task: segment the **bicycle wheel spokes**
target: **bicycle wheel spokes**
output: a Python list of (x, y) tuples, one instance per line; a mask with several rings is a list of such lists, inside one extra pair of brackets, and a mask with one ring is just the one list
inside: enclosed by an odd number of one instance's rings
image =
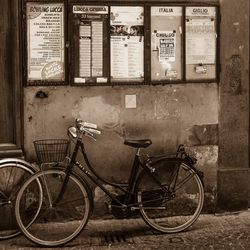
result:
[[(57, 246), (62, 245), (72, 240), (79, 234), (86, 224), (88, 219), (90, 207), (88, 194), (85, 187), (77, 177), (73, 175), (70, 176), (65, 193), (58, 203), (54, 204), (60, 192), (66, 175), (63, 171), (56, 169), (51, 169), (38, 173), (27, 180), (17, 196), (16, 207), (16, 213), (17, 221), (22, 231), (29, 239), (38, 244), (45, 246)], [(35, 214), (38, 210), (39, 191), (37, 187), (37, 179), (42, 186), (43, 197), (42, 198), (42, 204), (39, 209), (39, 213), (35, 216)], [(32, 193), (33, 198), (26, 208), (23, 204), (27, 204), (27, 193)], [(29, 226), (31, 218), (33, 218), (36, 217), (32, 224)], [(31, 212), (27, 213), (29, 208), (32, 208)]]
[(202, 209), (204, 197), (203, 187), (199, 177), (192, 168), (182, 163), (174, 172), (170, 173), (169, 169), (175, 169), (167, 164), (165, 166), (161, 166), (156, 169), (156, 175), (158, 180), (165, 185), (165, 190), (161, 189), (157, 183), (148, 175), (144, 175), (138, 187), (138, 200), (141, 213), (146, 222), (155, 229), (160, 231), (169, 233), (182, 231), (192, 225), (198, 217)]
[(14, 204), (17, 192), (26, 178), (30, 176), (34, 171), (25, 166), (13, 163), (6, 163), (0, 166), (0, 211), (1, 216), (0, 225), (0, 239), (5, 239), (13, 237), (19, 234), (19, 229), (15, 219)]

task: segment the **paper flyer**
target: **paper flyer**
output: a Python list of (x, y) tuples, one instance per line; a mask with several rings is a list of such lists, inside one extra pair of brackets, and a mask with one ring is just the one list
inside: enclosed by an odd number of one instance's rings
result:
[(27, 45), (28, 67), (27, 71), (28, 75), (28, 80), (44, 80), (48, 79), (55, 80), (64, 80), (64, 5), (56, 3), (51, 4), (49, 3), (44, 4), (38, 3), (27, 3), (26, 7), (27, 7), (26, 13), (27, 15)]
[(110, 22), (111, 61), (111, 76), (113, 79), (136, 78), (143, 79), (144, 71), (143, 73), (144, 57), (144, 25), (143, 7), (132, 7), (118, 6), (116, 7), (111, 7)]

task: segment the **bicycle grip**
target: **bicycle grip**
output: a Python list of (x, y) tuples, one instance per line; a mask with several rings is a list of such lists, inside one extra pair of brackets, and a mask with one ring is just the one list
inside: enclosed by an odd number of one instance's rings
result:
[(100, 135), (101, 133), (102, 132), (96, 129), (90, 128), (89, 127), (88, 131), (94, 134), (96, 134)]
[(94, 129), (97, 129), (97, 125), (93, 123), (86, 122), (82, 122), (81, 124), (82, 126)]

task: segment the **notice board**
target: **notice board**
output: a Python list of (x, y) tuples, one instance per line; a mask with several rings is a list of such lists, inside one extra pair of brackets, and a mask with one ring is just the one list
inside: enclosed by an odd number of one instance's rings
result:
[(108, 69), (107, 64), (104, 63), (104, 59), (106, 54), (105, 48), (107, 49), (108, 10), (108, 6), (100, 6), (78, 5), (72, 5), (73, 23), (73, 47), (72, 62), (74, 66), (73, 74), (74, 78), (74, 84), (79, 85), (91, 83), (107, 83), (108, 79)]
[(125, 6), (110, 6), (110, 53), (111, 81), (119, 82), (120, 81), (144, 81), (144, 12), (143, 7)]
[(65, 55), (64, 46), (65, 42), (64, 33), (64, 3), (42, 3), (28, 2), (26, 5), (26, 17), (27, 39), (27, 81), (43, 80), (48, 81), (65, 81)]
[(186, 80), (201, 79), (216, 79), (216, 42), (217, 38), (216, 29), (216, 7), (186, 7), (186, 18), (185, 22), (186, 36)]
[(182, 19), (182, 7), (157, 6), (151, 7), (151, 81), (178, 80), (182, 78), (182, 60), (181, 56), (182, 44), (182, 31), (181, 27)]

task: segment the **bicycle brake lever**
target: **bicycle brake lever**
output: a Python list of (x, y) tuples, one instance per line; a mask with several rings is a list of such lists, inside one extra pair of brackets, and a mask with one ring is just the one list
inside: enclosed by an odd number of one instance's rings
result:
[(95, 141), (97, 141), (95, 137), (93, 135), (87, 134), (85, 135), (88, 137), (89, 137)]
[(93, 133), (92, 133), (86, 128), (82, 128), (82, 131), (84, 131), (86, 136), (87, 136), (94, 140), (95, 142), (96, 140)]

